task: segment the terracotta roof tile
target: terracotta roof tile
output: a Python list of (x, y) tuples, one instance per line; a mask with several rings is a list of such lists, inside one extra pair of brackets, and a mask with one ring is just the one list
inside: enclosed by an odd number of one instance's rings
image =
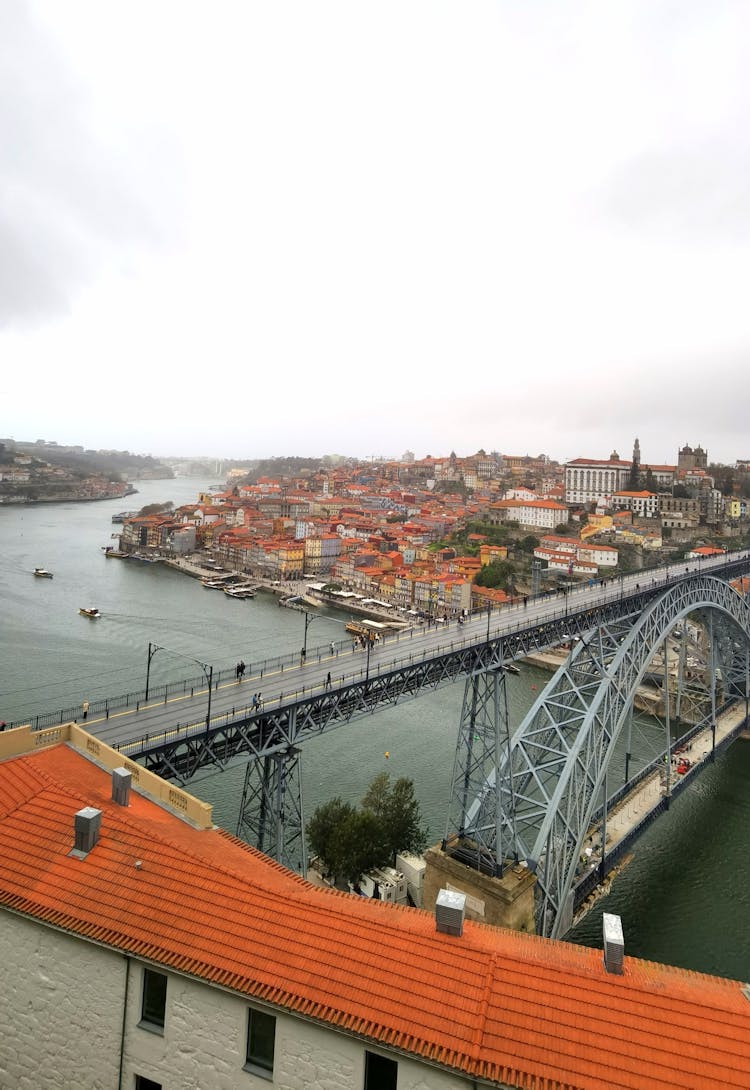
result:
[[(64, 745), (0, 763), (0, 905), (172, 968), (448, 1066), (470, 1077), (500, 1081), (531, 1090), (646, 1088), (653, 1089), (750, 1087), (750, 1008), (737, 983), (627, 958), (622, 977), (606, 974), (598, 951), (466, 922), (461, 939), (437, 933), (432, 915), (316, 888), (220, 830), (197, 831), (170, 812), (132, 791), (127, 810), (110, 801), (110, 777), (72, 748)], [(74, 813), (86, 804), (103, 810), (100, 840), (84, 860), (71, 857)]]

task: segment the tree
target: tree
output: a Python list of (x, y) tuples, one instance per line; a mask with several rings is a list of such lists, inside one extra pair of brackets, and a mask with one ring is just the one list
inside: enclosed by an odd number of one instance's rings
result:
[(355, 883), (364, 872), (392, 862), (392, 854), (384, 839), (383, 823), (375, 814), (366, 810), (353, 810), (351, 815), (339, 828), (334, 838), (335, 850), (335, 866), (331, 868), (336, 877), (348, 882)]
[(518, 546), (521, 551), (529, 554), (533, 554), (534, 550), (539, 546), (540, 542), (538, 538), (531, 534), (526, 536), (520, 541)]
[(351, 804), (345, 802), (339, 797), (335, 797), (316, 809), (306, 825), (307, 839), (312, 852), (320, 858), (327, 870), (338, 877), (341, 851), (340, 845), (341, 831), (350, 821), (355, 811)]
[(640, 488), (640, 478), (639, 463), (633, 460), (630, 468), (627, 486), (627, 490), (632, 491), (638, 491)]
[(172, 512), (174, 508), (172, 501), (168, 501), (162, 504), (156, 503), (147, 505), (142, 508), (139, 513), (140, 518), (154, 514), (167, 514)]
[(316, 809), (307, 824), (306, 833), (311, 852), (320, 858), (326, 870), (338, 880), (356, 882), (361, 874), (379, 866), (393, 862), (396, 851), (421, 852), (427, 843), (427, 829), (422, 826), (420, 808), (414, 794), (413, 780), (400, 778), (391, 786), (388, 773), (381, 773), (371, 783), (358, 809), (336, 797)]
[(384, 772), (377, 775), (370, 785), (362, 801), (363, 810), (375, 816), (381, 826), (383, 841), (387, 847), (390, 860), (400, 851), (421, 852), (427, 843), (427, 830), (421, 826), (421, 816), (419, 804), (414, 795), (414, 787), (412, 779), (401, 777), (391, 786), (388, 772)]
[(515, 572), (512, 562), (505, 560), (496, 560), (482, 567), (473, 579), (475, 585), (490, 588), (500, 587), (506, 589)]

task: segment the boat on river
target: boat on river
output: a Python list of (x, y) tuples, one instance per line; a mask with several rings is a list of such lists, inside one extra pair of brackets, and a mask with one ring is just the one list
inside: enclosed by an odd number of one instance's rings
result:
[(79, 614), (88, 617), (92, 619), (99, 619), (102, 615), (99, 609), (95, 607), (79, 607)]
[(234, 584), (226, 585), (222, 588), (225, 594), (230, 597), (240, 599), (255, 598), (256, 589), (254, 585), (250, 583), (238, 583)]
[(40, 567), (36, 567), (33, 573), (35, 577), (42, 578), (53, 579), (53, 573), (44, 568)]

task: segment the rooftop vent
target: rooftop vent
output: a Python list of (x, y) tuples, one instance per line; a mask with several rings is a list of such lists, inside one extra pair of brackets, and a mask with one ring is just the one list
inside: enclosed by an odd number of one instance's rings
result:
[(98, 841), (101, 821), (102, 811), (91, 807), (85, 807), (75, 814), (74, 821), (74, 845), (73, 852), (84, 855), (91, 851)]
[(125, 767), (120, 767), (112, 770), (112, 798), (114, 802), (123, 807), (127, 807), (129, 802), (129, 794), (131, 783), (131, 774)]
[(438, 894), (435, 905), (436, 931), (461, 937), (463, 927), (465, 904), (466, 898), (464, 894), (445, 889), (441, 889)]
[(604, 963), (607, 972), (615, 974), (623, 974), (624, 941), (621, 918), (616, 915), (604, 913), (602, 918), (603, 924)]

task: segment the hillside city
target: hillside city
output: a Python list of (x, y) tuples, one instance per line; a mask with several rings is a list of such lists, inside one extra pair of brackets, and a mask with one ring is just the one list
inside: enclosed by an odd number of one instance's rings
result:
[(228, 470), (226, 488), (202, 495), (175, 510), (145, 511), (125, 518), (119, 547), (123, 554), (181, 557), (206, 552), (222, 565), (267, 582), (289, 582), (312, 578), (334, 588), (367, 596), (385, 607), (414, 610), (429, 617), (445, 617), (567, 584), (658, 565), (685, 556), (710, 556), (747, 539), (750, 462), (738, 462), (733, 468), (710, 467), (706, 450), (684, 446), (673, 466), (642, 463), (637, 439), (630, 460), (620, 458), (615, 450), (608, 459), (577, 458), (562, 465), (547, 458), (501, 456), (481, 450), (470, 457), (414, 458), (409, 451), (398, 461), (344, 463), (269, 475), (249, 474), (241, 467)]
[(120, 543), (121, 552), (180, 557), (207, 552), (220, 564), (267, 582), (321, 581), (324, 586), (364, 595), (382, 605), (436, 617), (448, 617), (560, 586), (655, 566), (687, 556), (709, 556), (741, 545), (749, 536), (750, 462), (740, 461), (733, 467), (709, 466), (707, 450), (684, 446), (673, 466), (642, 463), (637, 439), (629, 461), (613, 452), (608, 459), (578, 458), (561, 465), (546, 457), (510, 456), (480, 451), (469, 457), (446, 456), (416, 459), (409, 451), (398, 461), (344, 463), (269, 475), (248, 474), (242, 467), (229, 469), (225, 489), (199, 495), (194, 504), (125, 518)]
[[(629, 460), (613, 451), (607, 459), (580, 457), (561, 464), (545, 456), (513, 456), (479, 450), (475, 455), (415, 458), (409, 450), (398, 460), (361, 461), (332, 456), (320, 459), (282, 458), (225, 465), (226, 486), (196, 496), (196, 501), (173, 510), (167, 496), (161, 509), (125, 512), (118, 553), (180, 558), (207, 552), (220, 564), (265, 582), (285, 584), (312, 578), (331, 588), (365, 596), (390, 609), (411, 610), (428, 617), (448, 617), (544, 590), (739, 547), (749, 540), (750, 460), (739, 460), (732, 466), (710, 465), (706, 449), (684, 445), (671, 466), (643, 462), (637, 438)], [(0, 503), (86, 501), (129, 496), (137, 491), (132, 481), (190, 474), (211, 476), (221, 464), (209, 460), (161, 459), (113, 451), (91, 451), (39, 441), (33, 444), (7, 441), (0, 445)]]

